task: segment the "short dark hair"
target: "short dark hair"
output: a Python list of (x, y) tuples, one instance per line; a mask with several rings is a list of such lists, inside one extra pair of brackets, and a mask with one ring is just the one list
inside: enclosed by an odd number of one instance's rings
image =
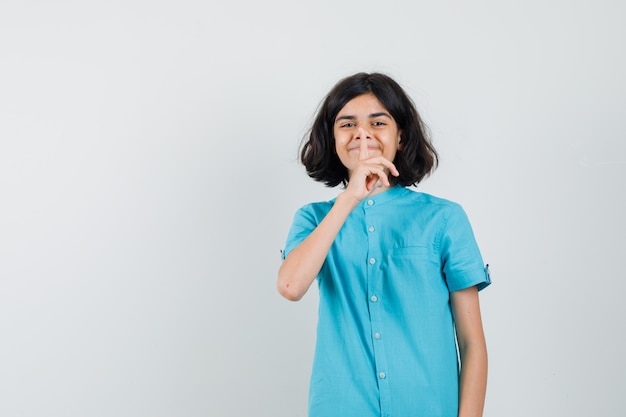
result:
[(300, 149), (300, 159), (310, 177), (331, 187), (341, 184), (346, 185), (349, 179), (347, 169), (341, 162), (335, 150), (334, 125), (336, 116), (349, 101), (358, 96), (370, 93), (374, 95), (392, 116), (401, 132), (402, 148), (397, 152), (393, 162), (401, 175), (397, 177), (390, 176), (390, 181), (406, 186), (415, 185), (436, 169), (438, 162), (438, 155), (430, 140), (427, 128), (419, 115), (413, 102), (398, 83), (387, 75), (380, 73), (368, 73), (360, 72), (342, 79), (335, 85), (322, 102), (311, 128), (303, 139)]

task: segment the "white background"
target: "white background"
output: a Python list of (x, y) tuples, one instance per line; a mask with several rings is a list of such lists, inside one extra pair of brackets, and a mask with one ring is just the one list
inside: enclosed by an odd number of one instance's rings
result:
[(441, 154), (441, 167), (420, 189), (461, 203), (469, 214), (485, 260), (491, 264), (494, 284), (480, 294), (490, 354), (490, 376), (485, 416), (625, 416), (624, 304), (625, 276), (623, 268), (626, 161), (625, 3), (616, 0), (582, 1), (289, 1), (1, 1), (0, 6), (0, 416), (60, 416), (304, 416), (315, 332), (317, 291), (314, 287), (300, 304), (283, 300), (274, 289), (281, 250), (295, 210), (306, 202), (331, 198), (338, 192), (310, 180), (296, 160), (298, 146), (322, 98), (338, 79), (358, 71), (382, 71), (397, 79), (414, 99)]

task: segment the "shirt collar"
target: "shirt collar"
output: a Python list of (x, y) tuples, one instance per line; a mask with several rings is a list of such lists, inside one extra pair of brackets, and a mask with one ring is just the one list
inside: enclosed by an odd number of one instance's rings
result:
[(408, 191), (404, 186), (400, 185), (395, 185), (385, 191), (370, 197), (366, 197), (360, 204), (360, 205), (365, 207), (383, 204), (402, 195)]

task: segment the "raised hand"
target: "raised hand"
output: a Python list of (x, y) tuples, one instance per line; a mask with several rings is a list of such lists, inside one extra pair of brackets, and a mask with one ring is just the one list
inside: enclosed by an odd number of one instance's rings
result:
[(391, 185), (388, 175), (399, 176), (399, 173), (393, 163), (380, 154), (372, 156), (369, 147), (372, 142), (367, 139), (367, 133), (361, 127), (359, 130), (360, 141), (358, 150), (359, 154), (357, 166), (351, 171), (349, 181), (346, 192), (354, 198), (360, 201), (372, 193), (378, 187), (390, 187)]

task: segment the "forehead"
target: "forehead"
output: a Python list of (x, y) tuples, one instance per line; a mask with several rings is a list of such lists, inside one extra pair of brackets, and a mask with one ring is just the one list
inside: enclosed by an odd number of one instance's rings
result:
[(377, 113), (388, 113), (388, 110), (383, 106), (375, 95), (371, 93), (367, 93), (355, 97), (346, 103), (343, 108), (339, 110), (337, 117), (348, 115), (355, 116), (366, 116)]

